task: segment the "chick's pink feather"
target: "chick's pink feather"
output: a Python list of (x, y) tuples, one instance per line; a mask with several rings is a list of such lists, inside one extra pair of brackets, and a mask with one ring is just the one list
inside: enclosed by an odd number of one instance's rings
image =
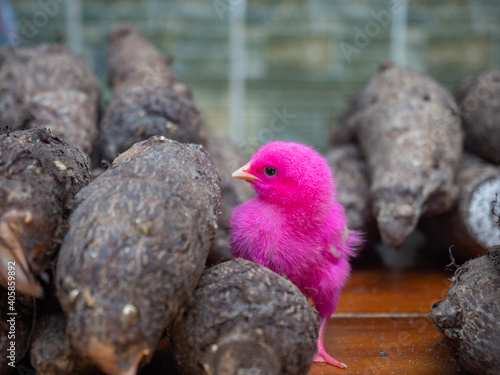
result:
[[(251, 182), (257, 193), (256, 197), (242, 204), (234, 209), (231, 220), (231, 249), (234, 256), (254, 261), (288, 277), (306, 295), (312, 298), (321, 317), (327, 317), (332, 314), (336, 307), (341, 289), (350, 273), (349, 259), (353, 256), (356, 247), (360, 242), (359, 234), (351, 231), (346, 239), (346, 221), (343, 207), (336, 200), (334, 180), (329, 167), (324, 158), (308, 146), (299, 143), (271, 142), (259, 149), (251, 159), (247, 173), (256, 177)], [(276, 173), (270, 177), (266, 173), (266, 167), (275, 168)]]

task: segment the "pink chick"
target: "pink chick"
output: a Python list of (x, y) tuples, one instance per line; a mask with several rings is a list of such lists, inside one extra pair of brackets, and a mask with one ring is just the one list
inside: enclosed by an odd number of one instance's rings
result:
[(231, 250), (234, 256), (253, 261), (287, 277), (307, 296), (313, 300), (321, 319), (317, 344), (317, 352), (314, 358), (314, 362), (325, 362), (341, 368), (347, 368), (345, 364), (335, 359), (326, 352), (324, 344), (327, 322), (337, 305), (341, 290), (350, 273), (349, 259), (354, 255), (355, 247), (361, 243), (359, 234), (348, 230), (343, 207), (337, 202), (334, 181), (329, 167), (324, 158), (311, 148), (303, 144), (275, 141), (262, 146), (252, 157), (250, 162), (233, 173), (232, 177), (249, 181), (257, 192), (256, 196), (235, 208), (230, 222), (231, 228)]

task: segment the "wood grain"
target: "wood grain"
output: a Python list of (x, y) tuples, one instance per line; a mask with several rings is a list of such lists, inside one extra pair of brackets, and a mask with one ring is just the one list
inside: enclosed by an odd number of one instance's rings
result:
[(420, 270), (393, 270), (384, 268), (361, 270), (354, 271), (340, 298), (336, 313), (427, 313), (430, 309), (432, 304), (444, 298), (449, 287), (452, 273)]
[(441, 344), (441, 335), (434, 327), (431, 321), (425, 317), (417, 318), (334, 318), (330, 320), (325, 341), (325, 346), (328, 352), (348, 366), (345, 371), (326, 364), (314, 364), (308, 374), (311, 375), (330, 374), (406, 374), (416, 375), (435, 374), (449, 375), (458, 373), (456, 365), (450, 358), (448, 348)]
[(345, 371), (326, 364), (314, 364), (307, 375), (334, 374), (400, 374), (423, 375), (439, 374), (450, 375), (459, 373), (458, 367), (450, 357), (448, 348), (441, 343), (442, 337), (427, 316), (433, 303), (444, 298), (450, 284), (452, 273), (414, 269), (410, 270), (394, 270), (383, 268), (355, 270), (341, 296), (337, 310), (329, 322), (325, 342), (326, 349), (337, 359), (345, 363), (348, 367)]

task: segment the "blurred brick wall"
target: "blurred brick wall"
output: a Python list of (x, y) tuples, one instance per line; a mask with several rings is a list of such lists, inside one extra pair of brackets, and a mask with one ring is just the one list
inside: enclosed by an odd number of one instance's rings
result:
[[(362, 87), (375, 72), (380, 61), (390, 57), (391, 25), (382, 17), (401, 5), (398, 1), (374, 0), (316, 0), (304, 1), (248, 0), (246, 17), (247, 43), (246, 140), (253, 147), (273, 137), (308, 142), (323, 150), (327, 147), (326, 135), (333, 120), (344, 106), (346, 99)], [(84, 53), (104, 83), (106, 72), (106, 36), (111, 27), (118, 22), (128, 22), (136, 25), (158, 48), (174, 57), (174, 68), (179, 78), (192, 88), (196, 102), (210, 128), (227, 132), (228, 8), (240, 0), (123, 0), (83, 0)], [(469, 0), (409, 0), (408, 5), (407, 42), (407, 65), (423, 70), (450, 88), (459, 80), (481, 69), (500, 68), (500, 0)], [(13, 4), (19, 15), (21, 44), (58, 41), (64, 41), (66, 0), (14, 0)], [(49, 13), (46, 23), (40, 13)], [(46, 9), (47, 4), (58, 5)]]

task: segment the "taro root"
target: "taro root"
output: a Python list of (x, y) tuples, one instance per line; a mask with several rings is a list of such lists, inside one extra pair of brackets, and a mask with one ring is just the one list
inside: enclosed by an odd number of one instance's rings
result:
[(498, 147), (500, 143), (500, 70), (491, 70), (482, 72), (461, 81), (455, 88), (454, 93), (457, 102), (461, 109), (463, 124), (465, 135), (464, 143), (466, 148), (487, 160), (495, 164), (500, 164), (500, 153)]
[[(71, 89), (85, 93), (95, 102), (99, 99), (100, 94), (99, 85), (92, 71), (83, 57), (73, 52), (63, 45), (44, 44), (31, 48), (16, 48), (4, 47), (0, 49), (3, 62), (0, 66), (1, 77), (5, 87), (7, 83), (15, 84), (16, 88), (15, 93), (30, 96), (38, 92), (51, 91), (55, 88)], [(27, 73), (33, 76), (25, 77)]]
[(115, 92), (100, 124), (101, 136), (100, 142), (101, 158), (111, 161), (120, 153), (128, 149), (135, 143), (149, 138), (154, 135), (162, 135), (170, 139), (185, 143), (206, 144), (205, 126), (198, 111), (190, 98), (189, 90), (182, 84), (178, 82), (170, 67), (170, 59), (161, 54), (131, 26), (124, 25), (116, 28), (111, 32), (109, 39), (109, 81)]
[(115, 159), (111, 166), (76, 196), (77, 205), (70, 218), (69, 229), (58, 257), (56, 286), (59, 300), (68, 320), (66, 330), (73, 346), (83, 356), (88, 358), (104, 372), (110, 375), (135, 374), (140, 364), (149, 362), (155, 347), (165, 329), (191, 295), (202, 272), (215, 233), (220, 202), (220, 178), (210, 156), (202, 146), (180, 143), (156, 135), (145, 141), (139, 142)]
[(422, 222), (422, 226), (437, 245), (444, 249), (454, 246), (452, 250), (460, 259), (465, 260), (486, 254), (488, 249), (500, 242), (500, 233), (496, 222), (498, 218), (494, 215), (500, 206), (492, 208), (492, 202), (498, 199), (496, 195), (500, 195), (500, 168), (470, 154), (466, 153), (462, 159), (457, 177), (457, 182), (460, 188), (460, 196), (455, 207), (442, 215), (426, 219)]
[(93, 375), (102, 374), (92, 363), (78, 354), (71, 345), (69, 337), (65, 331), (65, 318), (63, 314), (51, 315), (44, 316), (37, 321), (32, 340), (30, 351), (30, 360), (31, 364), (38, 375)]
[[(3, 375), (17, 374), (16, 367), (27, 353), (29, 345), (30, 337), (33, 328), (35, 317), (35, 302), (33, 297), (24, 295), (12, 290), (9, 291), (0, 286), (0, 350), (2, 354), (0, 357), (0, 373)], [(14, 341), (14, 346), (10, 345)], [(8, 315), (9, 313), (17, 315)]]
[(164, 56), (139, 33), (137, 29), (129, 25), (121, 25), (114, 28), (109, 36), (109, 69), (108, 78), (109, 84), (113, 87), (115, 95), (129, 84), (146, 86), (150, 85), (171, 87), (178, 81), (170, 66), (171, 60), (168, 56)]
[(109, 161), (113, 160), (118, 154), (127, 150), (135, 143), (155, 135), (162, 135), (170, 139), (185, 143), (206, 144), (205, 126), (198, 111), (191, 100), (166, 87), (160, 86), (132, 86), (114, 97), (105, 111), (100, 127), (102, 136), (101, 150), (102, 158)]
[(341, 113), (332, 129), (330, 136), (330, 140), (333, 145), (352, 142), (359, 138), (358, 125), (353, 119), (362, 111), (369, 107), (380, 104), (387, 106), (401, 102), (411, 98), (418, 97), (425, 101), (429, 101), (436, 102), (447, 108), (451, 109), (454, 113), (458, 113), (458, 108), (451, 95), (446, 89), (431, 78), (423, 73), (409, 68), (399, 68), (389, 61), (383, 61), (379, 67), (379, 73), (357, 94), (349, 100), (346, 109)]
[(500, 374), (500, 245), (489, 250), (488, 254), (469, 261), (457, 269), (454, 276), (451, 280), (451, 285), (444, 301), (438, 302), (432, 306), (429, 316), (444, 337), (445, 342), (449, 347), (452, 355), (464, 370), (473, 374), (488, 375), (495, 375)]
[(356, 97), (356, 101), (354, 103), (360, 110), (379, 103), (391, 104), (395, 104), (408, 99), (417, 97), (424, 101), (429, 101), (438, 103), (458, 113), (457, 107), (453, 98), (445, 87), (444, 87), (427, 75), (419, 71), (408, 68), (401, 68), (389, 61), (383, 61), (379, 67), (379, 72)]
[(258, 264), (242, 259), (236, 259), (215, 266), (205, 271), (195, 291), (184, 312), (172, 323), (171, 334), (173, 354), (180, 370), (187, 374), (215, 374), (222, 375), (251, 374), (282, 375), (305, 374), (309, 370), (316, 350), (318, 319), (317, 314), (297, 287), (283, 277)]
[[(435, 215), (449, 210), (458, 197), (458, 189), (455, 183), (455, 174), (462, 151), (462, 135), (458, 108), (451, 97), (444, 88), (424, 74), (408, 69), (399, 68), (390, 64), (383, 64), (379, 73), (353, 101), (356, 111), (348, 108), (345, 115), (341, 117), (345, 124), (338, 124), (353, 131), (367, 162), (370, 175), (370, 188), (371, 208), (383, 241), (391, 247), (398, 247), (412, 233), (422, 215)], [(342, 139), (352, 138), (343, 134)]]
[(329, 151), (326, 157), (329, 165), (333, 172), (335, 179), (337, 190), (336, 192), (338, 200), (345, 209), (349, 229), (358, 230), (366, 229), (367, 225), (371, 219), (371, 215), (369, 205), (369, 186), (367, 166), (357, 146), (353, 144), (337, 145)]
[(44, 271), (51, 268), (55, 253), (59, 247), (66, 230), (70, 204), (76, 193), (92, 180), (87, 159), (76, 147), (45, 129), (32, 129), (0, 135), (0, 284), (5, 285), (8, 276), (6, 267), (9, 261), (16, 262), (16, 287), (18, 291), (39, 297), (44, 293), (39, 279), (47, 281), (48, 277)]
[(218, 221), (218, 227), (214, 243), (210, 251), (208, 260), (212, 264), (232, 259), (229, 241), (229, 222), (231, 215), (232, 209), (254, 196), (254, 192), (250, 184), (242, 184), (231, 176), (234, 171), (249, 160), (249, 156), (244, 154), (242, 150), (233, 143), (228, 137), (215, 135), (210, 135), (208, 139), (208, 150), (212, 156), (215, 164), (218, 169), (221, 176), (222, 199), (221, 210), (222, 213)]
[(80, 91), (65, 89), (49, 91), (36, 93), (26, 105), (23, 115), (26, 122), (24, 123), (30, 128), (40, 128), (45, 127), (50, 129), (59, 136), (78, 146), (83, 152), (90, 153), (92, 149), (92, 142), (96, 132), (96, 105), (89, 100), (87, 94)]
[(15, 49), (4, 47), (0, 52), (4, 61), (0, 69), (0, 81), (2, 85), (0, 89), (0, 127), (9, 130), (24, 128), (46, 127), (50, 129), (57, 135), (66, 139), (85, 152), (90, 153), (92, 146), (92, 142), (97, 133), (97, 110), (100, 99), (100, 88), (92, 72), (82, 57), (59, 45), (42, 45), (37, 47)]

